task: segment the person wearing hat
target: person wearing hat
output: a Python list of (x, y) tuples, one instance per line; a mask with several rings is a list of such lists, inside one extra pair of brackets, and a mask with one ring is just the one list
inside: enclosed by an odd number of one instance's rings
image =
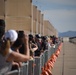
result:
[(35, 56), (40, 56), (42, 48), (42, 42), (41, 35), (40, 34), (36, 34), (35, 37), (35, 41), (38, 47), (38, 48), (35, 52)]
[[(2, 52), (0, 54), (0, 73), (1, 75), (5, 75), (7, 72), (11, 70), (12, 64), (13, 61), (20, 62), (24, 62), (30, 59), (29, 51), (28, 42), (28, 37), (25, 33), (25, 35), (23, 39), (23, 40), (25, 44), (25, 50), (24, 55), (19, 53), (12, 50), (11, 49), (12, 44), (17, 40), (18, 36), (17, 32), (14, 30), (7, 30), (9, 31), (5, 32), (4, 36), (5, 42), (4, 40), (4, 45), (3, 45), (1, 50)], [(5, 47), (4, 48), (4, 46), (5, 46)]]
[(36, 45), (35, 39), (32, 34), (29, 34), (29, 44), (30, 52), (30, 56), (34, 57), (35, 53), (35, 52), (38, 48), (37, 43)]

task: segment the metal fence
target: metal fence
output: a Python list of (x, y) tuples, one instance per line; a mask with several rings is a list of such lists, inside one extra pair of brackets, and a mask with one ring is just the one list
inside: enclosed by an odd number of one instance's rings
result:
[(30, 60), (27, 62), (23, 63), (23, 66), (18, 70), (11, 71), (6, 74), (7, 75), (40, 75), (42, 71), (42, 68), (44, 65), (55, 51), (56, 51), (60, 43), (59, 43), (55, 45), (55, 48), (52, 47), (47, 50), (46, 49), (43, 53), (42, 52), (40, 56), (38, 56), (34, 57), (34, 60)]

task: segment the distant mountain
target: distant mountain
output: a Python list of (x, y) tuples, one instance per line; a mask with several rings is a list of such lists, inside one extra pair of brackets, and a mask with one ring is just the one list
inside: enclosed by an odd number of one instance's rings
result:
[(59, 37), (75, 37), (76, 35), (76, 31), (66, 31), (68, 32), (59, 33)]

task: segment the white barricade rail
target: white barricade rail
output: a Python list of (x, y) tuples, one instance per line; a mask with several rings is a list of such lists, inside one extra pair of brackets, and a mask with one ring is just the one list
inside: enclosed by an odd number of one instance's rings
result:
[(17, 70), (13, 70), (15, 71), (11, 71), (6, 74), (7, 75), (19, 75), (19, 71)]
[(19, 75), (28, 75), (28, 66), (29, 62), (25, 62), (27, 63), (23, 63), (22, 68), (21, 66), (20, 71)]
[(29, 60), (28, 71), (28, 75), (34, 75), (34, 70), (35, 60)]
[(40, 67), (41, 63), (40, 57), (35, 57), (35, 64), (36, 64), (34, 68), (34, 75), (40, 75), (41, 73), (41, 65)]
[(28, 75), (28, 62), (24, 63), (23, 63), (21, 68), (17, 69), (19, 70), (14, 70), (7, 73), (6, 75)]

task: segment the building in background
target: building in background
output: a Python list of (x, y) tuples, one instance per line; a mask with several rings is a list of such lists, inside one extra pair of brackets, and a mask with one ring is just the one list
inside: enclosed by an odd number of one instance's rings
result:
[(6, 19), (4, 18), (5, 16), (5, 4), (4, 0), (0, 0), (0, 19)]
[(50, 36), (48, 35), (52, 36), (53, 36), (53, 35), (58, 37), (58, 33), (56, 29), (54, 27), (48, 20), (44, 20), (44, 35)]
[(29, 34), (30, 33), (34, 35), (37, 34), (46, 35), (50, 36), (49, 35), (53, 36), (52, 35), (58, 36), (58, 32), (57, 31), (53, 26), (48, 20), (44, 20), (44, 14), (40, 13), (42, 12), (37, 8), (38, 7), (32, 4), (32, 0), (0, 0), (0, 18), (5, 20), (6, 24), (6, 30), (13, 29), (18, 30), (22, 30), (27, 31), (25, 32)]

